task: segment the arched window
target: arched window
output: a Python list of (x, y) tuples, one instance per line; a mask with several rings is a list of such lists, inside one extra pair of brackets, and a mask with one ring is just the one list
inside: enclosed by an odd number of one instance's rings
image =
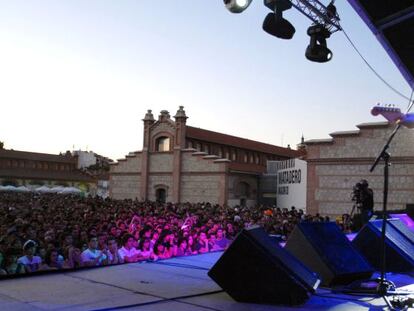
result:
[(158, 188), (156, 191), (156, 201), (160, 203), (164, 203), (166, 202), (166, 198), (167, 194), (166, 189), (162, 188)]
[(238, 195), (242, 198), (248, 198), (250, 195), (250, 185), (246, 182), (239, 182), (237, 185), (236, 191)]
[(156, 141), (156, 151), (161, 152), (165, 152), (170, 151), (170, 138), (168, 137), (159, 137)]

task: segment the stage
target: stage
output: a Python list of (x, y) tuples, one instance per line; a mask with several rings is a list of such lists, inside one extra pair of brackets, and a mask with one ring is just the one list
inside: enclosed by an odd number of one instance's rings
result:
[[(43, 275), (5, 280), (0, 281), (0, 305), (2, 311), (9, 310), (111, 310), (115, 309), (136, 310), (172, 310), (176, 311), (187, 310), (201, 311), (214, 310), (232, 310), (236, 311), (263, 310), (378, 310), (385, 308), (385, 302), (380, 298), (334, 294), (326, 289), (319, 288), (316, 295), (314, 295), (302, 306), (293, 308), (289, 307), (239, 303), (235, 301), (218, 287), (207, 275), (208, 269), (218, 260), (222, 252), (184, 257), (179, 257), (164, 261), (129, 264), (64, 273), (54, 273), (50, 275)], [(414, 277), (407, 274), (387, 274), (387, 278), (395, 283), (400, 288), (414, 290)]]

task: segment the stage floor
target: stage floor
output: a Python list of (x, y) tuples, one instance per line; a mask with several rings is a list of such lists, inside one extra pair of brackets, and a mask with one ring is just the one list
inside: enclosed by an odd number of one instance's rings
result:
[[(223, 254), (219, 252), (187, 257), (182, 257), (151, 263), (138, 263), (72, 272), (12, 279), (0, 281), (0, 310), (114, 310), (118, 309), (133, 310), (168, 310), (181, 311), (192, 310), (196, 311), (219, 310), (245, 311), (256, 310), (380, 310), (386, 307), (384, 301), (380, 298), (334, 294), (324, 289), (318, 289), (317, 294), (312, 296), (305, 305), (293, 308), (278, 306), (238, 303), (218, 287), (207, 275), (208, 270), (218, 259)], [(414, 277), (409, 275), (393, 274), (387, 274), (387, 279), (393, 281), (397, 286), (414, 291)]]

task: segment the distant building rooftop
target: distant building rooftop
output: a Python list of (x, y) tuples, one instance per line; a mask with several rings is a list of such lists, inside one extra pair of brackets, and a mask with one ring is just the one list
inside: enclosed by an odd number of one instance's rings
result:
[(22, 151), (4, 149), (0, 149), (0, 177), (4, 178), (23, 179), (38, 179), (49, 180), (72, 181), (94, 182), (94, 179), (76, 168), (77, 162), (77, 158), (68, 153), (64, 155), (60, 155), (41, 153)]
[(289, 157), (295, 157), (300, 156), (300, 152), (296, 150), (290, 149), (256, 141), (238, 137), (198, 128), (187, 126), (186, 134), (187, 138), (191, 138), (204, 141), (209, 142), (225, 145), (229, 145), (240, 148), (257, 151), (270, 154)]
[(0, 158), (10, 158), (28, 160), (45, 161), (63, 163), (75, 163), (77, 162), (76, 158), (75, 158), (70, 155), (60, 155), (41, 153), (23, 151), (19, 151), (11, 149), (0, 149)]

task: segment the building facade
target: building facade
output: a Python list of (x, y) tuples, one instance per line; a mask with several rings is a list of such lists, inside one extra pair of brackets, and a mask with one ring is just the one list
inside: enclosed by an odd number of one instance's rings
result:
[(106, 199), (109, 195), (109, 176), (110, 164), (114, 161), (110, 159), (93, 152), (94, 151), (88, 151), (76, 150), (72, 152), (72, 156), (77, 158), (77, 167), (82, 173), (87, 175), (96, 181), (96, 195)]
[(94, 179), (78, 170), (77, 167), (78, 159), (68, 152), (63, 155), (59, 155), (40, 153), (20, 151), (5, 149), (0, 149), (0, 185), (27, 186), (33, 185), (68, 186), (73, 186), (81, 189), (85, 191), (93, 191), (96, 187), (96, 183)]
[(256, 204), (259, 199), (258, 185), (260, 176), (266, 171), (266, 164), (268, 160), (282, 160), (299, 156), (297, 151), (224, 134), (193, 127), (187, 125), (187, 117), (182, 105), (172, 120), (168, 111), (163, 110), (156, 121), (150, 109), (143, 120), (144, 127), (142, 151), (132, 152), (124, 158), (111, 165), (110, 176), (110, 196), (117, 199), (126, 198), (144, 200), (155, 200), (173, 202), (207, 202), (232, 206), (241, 204), (250, 206)]
[[(362, 179), (366, 179), (374, 192), (375, 211), (381, 211), (383, 200), (383, 164), (382, 160), (371, 174), (370, 169), (378, 154), (395, 127), (385, 122), (378, 123), (367, 123), (358, 125), (358, 130), (332, 133), (329, 139), (305, 141), (306, 151), (306, 160), (308, 164), (307, 191), (307, 213), (335, 216), (351, 212), (353, 204), (351, 199), (353, 186)], [(414, 203), (414, 131), (402, 127), (395, 137), (388, 150), (391, 156), (388, 203), (388, 210), (403, 210)]]

